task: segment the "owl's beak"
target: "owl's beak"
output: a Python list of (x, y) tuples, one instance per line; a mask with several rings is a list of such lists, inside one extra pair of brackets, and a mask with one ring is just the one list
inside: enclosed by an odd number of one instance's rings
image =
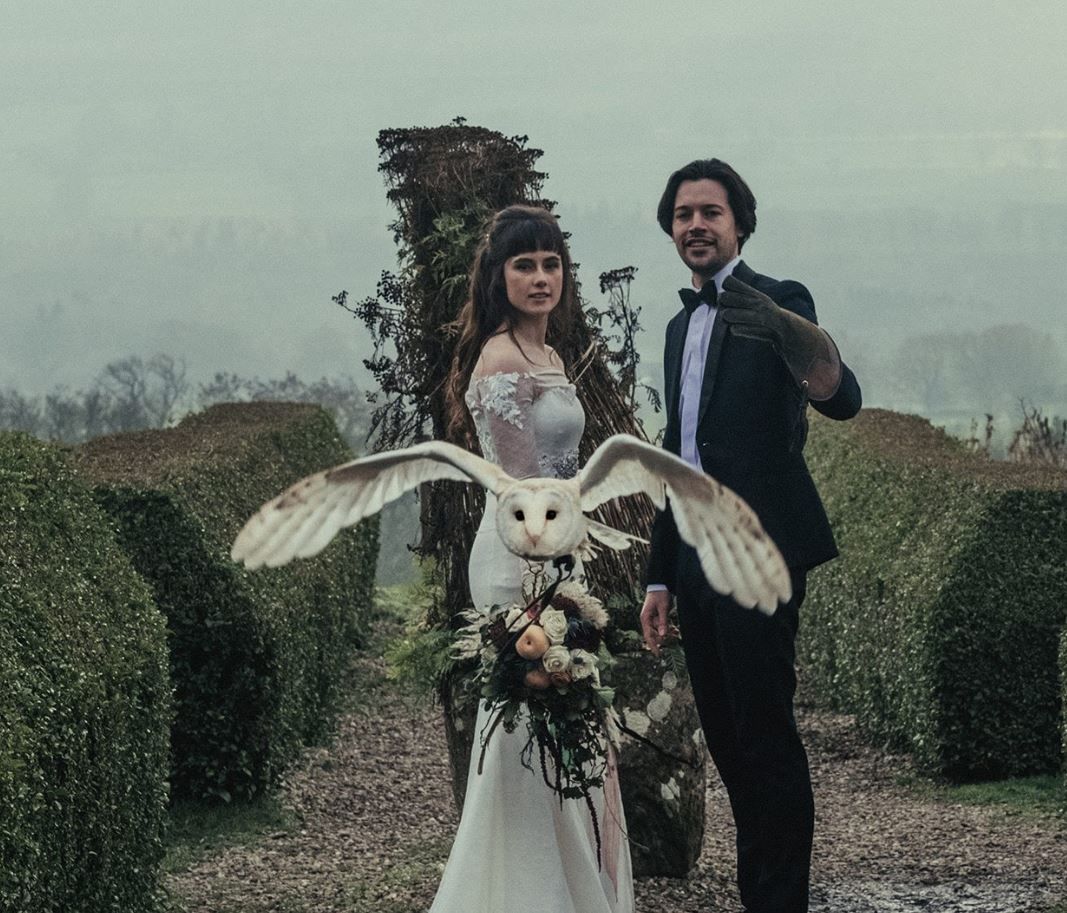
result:
[(531, 542), (536, 544), (546, 531), (547, 521), (539, 516), (531, 516), (527, 515), (524, 525), (525, 531)]

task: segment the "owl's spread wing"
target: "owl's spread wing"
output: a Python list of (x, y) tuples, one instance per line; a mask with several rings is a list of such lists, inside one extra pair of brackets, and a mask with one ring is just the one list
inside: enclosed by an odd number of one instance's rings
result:
[(502, 469), (474, 454), (448, 443), (434, 441), (362, 458), (307, 477), (261, 507), (237, 535), (230, 556), (250, 568), (282, 565), (297, 557), (309, 557), (321, 551), (342, 528), (352, 525), (380, 510), (384, 505), (425, 482), (445, 479), (479, 483), (495, 495), (512, 480)]
[(643, 492), (662, 510), (669, 498), (679, 536), (694, 548), (711, 587), (734, 598), (740, 605), (773, 614), (779, 603), (791, 599), (791, 579), (777, 546), (764, 531), (755, 513), (738, 494), (665, 450), (628, 435), (614, 435), (599, 446), (578, 476), (583, 511), (588, 511), (613, 498)]

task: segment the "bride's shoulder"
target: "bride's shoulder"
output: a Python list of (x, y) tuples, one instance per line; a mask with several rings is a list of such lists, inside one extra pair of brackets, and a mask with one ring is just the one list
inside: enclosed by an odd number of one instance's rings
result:
[(480, 357), (474, 368), (473, 379), (501, 374), (524, 374), (530, 371), (531, 365), (514, 341), (504, 332), (489, 338), (482, 347)]

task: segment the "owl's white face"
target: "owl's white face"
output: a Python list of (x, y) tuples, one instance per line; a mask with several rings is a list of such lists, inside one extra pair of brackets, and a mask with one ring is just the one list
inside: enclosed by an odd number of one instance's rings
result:
[(515, 554), (531, 559), (544, 560), (572, 553), (586, 537), (587, 524), (581, 509), (577, 484), (571, 480), (560, 480), (537, 478), (517, 482), (505, 489), (498, 498), (496, 521), (498, 532), (506, 547)]

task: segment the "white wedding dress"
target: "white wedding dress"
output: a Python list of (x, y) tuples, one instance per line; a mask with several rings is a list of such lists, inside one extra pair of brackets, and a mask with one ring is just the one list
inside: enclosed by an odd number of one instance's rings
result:
[[(632, 913), (634, 904), (631, 865), (616, 771), (611, 763), (603, 789), (592, 793), (601, 835), (602, 864), (598, 865), (596, 839), (591, 815), (584, 800), (561, 800), (545, 783), (535, 751), (532, 771), (523, 766), (520, 756), (528, 738), (523, 718), (511, 734), (498, 727), (488, 742), (482, 773), (478, 773), (480, 738), (490, 714), (480, 705), (462, 819), (430, 913), (501, 913), (530, 910), (539, 913)], [(484, 456), (516, 478), (539, 476), (572, 477), (578, 470), (578, 447), (586, 420), (573, 388), (562, 371), (551, 369), (530, 373), (505, 373), (473, 378), (466, 395)], [(521, 584), (525, 562), (505, 549), (494, 527), (495, 499), (490, 495), (471, 553), (469, 569), (472, 602), (477, 606), (524, 603)]]

